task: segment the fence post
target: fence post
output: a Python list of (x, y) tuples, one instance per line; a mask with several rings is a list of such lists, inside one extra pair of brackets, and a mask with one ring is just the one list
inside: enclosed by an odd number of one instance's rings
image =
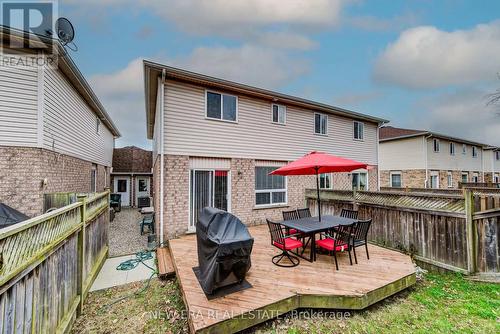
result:
[(77, 316), (81, 315), (83, 307), (84, 299), (84, 285), (85, 279), (84, 275), (85, 257), (85, 240), (86, 214), (86, 205), (87, 201), (86, 199), (87, 195), (78, 195), (77, 197), (79, 202), (81, 202), (81, 222), (82, 226), (78, 233), (77, 270), (77, 293), (79, 296), (79, 304), (77, 310)]
[(466, 220), (466, 231), (467, 253), (467, 266), (469, 274), (474, 274), (477, 270), (477, 233), (473, 217), (474, 215), (474, 197), (473, 192), (469, 189), (465, 189), (464, 192)]

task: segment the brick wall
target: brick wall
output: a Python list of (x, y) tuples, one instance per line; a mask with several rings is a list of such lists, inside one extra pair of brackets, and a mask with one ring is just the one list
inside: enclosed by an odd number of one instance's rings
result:
[[(426, 173), (424, 169), (420, 170), (405, 170), (401, 171), (402, 183), (402, 187), (415, 188), (425, 188)], [(386, 170), (382, 170), (380, 173), (380, 187), (391, 187), (390, 180), (390, 171)]]
[[(255, 208), (255, 160), (249, 159), (231, 159), (231, 211), (247, 225), (264, 224), (266, 218), (277, 220), (282, 219), (282, 210), (305, 207), (305, 189), (316, 187), (315, 176), (292, 176), (287, 178), (288, 202), (286, 206), (267, 208)], [(165, 155), (165, 163), (164, 218), (164, 236), (168, 239), (173, 238), (186, 233), (188, 228), (189, 210), (189, 156)], [(155, 191), (154, 196), (157, 228), (158, 234), (160, 230), (159, 222), (160, 200), (159, 192), (160, 186), (160, 162), (159, 158), (155, 161), (153, 181)], [(370, 189), (377, 189), (378, 178), (376, 169), (371, 169), (369, 175)], [(338, 178), (337, 182), (345, 182), (347, 189), (351, 189), (351, 179), (347, 172), (342, 175), (334, 173)]]
[(152, 152), (147, 150), (142, 149), (134, 146), (128, 146), (123, 148), (115, 148), (113, 152), (113, 172), (138, 173), (150, 173), (152, 166)]
[[(90, 192), (92, 163), (87, 161), (39, 148), (4, 147), (0, 147), (0, 201), (32, 217), (41, 214), (43, 209), (43, 194), (55, 192)], [(109, 173), (109, 169), (98, 165), (97, 172), (97, 191), (103, 191), (110, 181), (109, 174), (105, 177), (105, 172)]]

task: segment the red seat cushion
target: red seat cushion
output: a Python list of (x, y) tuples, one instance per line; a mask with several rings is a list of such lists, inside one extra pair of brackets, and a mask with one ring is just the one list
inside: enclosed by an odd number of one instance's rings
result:
[[(329, 238), (327, 238), (316, 241), (316, 245), (327, 250), (332, 251), (334, 250), (334, 245), (335, 243), (333, 239)], [(348, 250), (348, 246), (346, 243), (342, 242), (338, 242), (335, 246), (335, 251), (341, 251)]]
[(290, 250), (302, 247), (303, 245), (304, 244), (300, 241), (295, 239), (290, 238), (286, 238), (285, 240), (284, 238), (284, 245), (279, 243), (275, 241), (273, 243), (275, 246), (281, 249)]
[(295, 229), (290, 229), (289, 232), (291, 234), (296, 234), (298, 231)]

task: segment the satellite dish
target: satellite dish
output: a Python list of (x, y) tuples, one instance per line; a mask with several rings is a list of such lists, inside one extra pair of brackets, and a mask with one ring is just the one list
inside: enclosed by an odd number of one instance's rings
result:
[(69, 20), (63, 17), (61, 17), (56, 20), (55, 26), (57, 34), (58, 39), (59, 39), (63, 46), (65, 46), (73, 41), (75, 34), (75, 32), (73, 26)]

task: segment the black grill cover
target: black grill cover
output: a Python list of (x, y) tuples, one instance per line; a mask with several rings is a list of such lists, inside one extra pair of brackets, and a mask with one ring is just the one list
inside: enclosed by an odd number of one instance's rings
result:
[(250, 257), (254, 240), (249, 233), (247, 227), (235, 216), (225, 211), (209, 207), (205, 207), (201, 212), (198, 218), (196, 227), (199, 269), (199, 280), (203, 289), (206, 294), (211, 294), (218, 288), (236, 283), (242, 282), (251, 266), (251, 262)]
[(29, 217), (20, 212), (5, 204), (1, 203), (0, 204), (0, 229), (29, 219)]

